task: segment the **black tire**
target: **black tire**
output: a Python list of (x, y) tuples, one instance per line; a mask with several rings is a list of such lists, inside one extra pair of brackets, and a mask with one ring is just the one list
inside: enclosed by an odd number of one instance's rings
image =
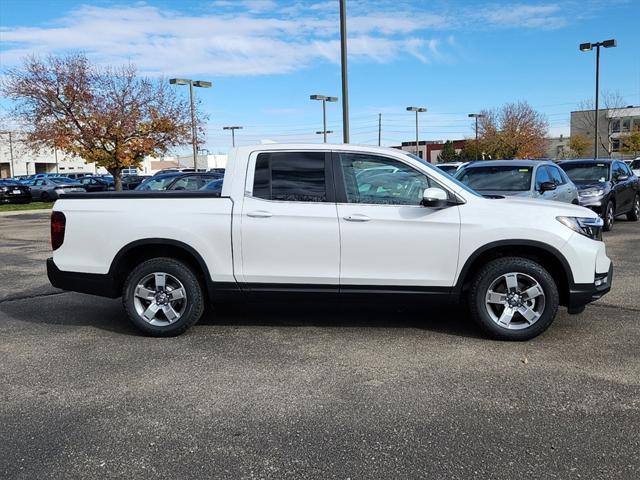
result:
[(630, 221), (638, 221), (640, 217), (640, 195), (638, 194), (637, 193), (634, 199), (631, 211), (627, 213), (627, 219)]
[(50, 195), (46, 192), (42, 192), (40, 198), (42, 202), (46, 202), (51, 201)]
[[(473, 279), (469, 293), (469, 305), (472, 318), (486, 334), (493, 338), (501, 340), (520, 341), (532, 339), (546, 330), (554, 320), (558, 309), (559, 301), (559, 295), (557, 286), (554, 280), (545, 268), (533, 261), (522, 257), (504, 257), (489, 262), (482, 267)], [(539, 317), (529, 325), (521, 314), (517, 313), (513, 315), (514, 324), (509, 326), (520, 329), (512, 329), (506, 326), (499, 325), (489, 312), (490, 308), (497, 317), (496, 311), (500, 312), (500, 308), (507, 309), (507, 305), (496, 304), (491, 306), (486, 303), (487, 295), (492, 284), (500, 279), (504, 275), (517, 272), (524, 281), (534, 280), (542, 290), (544, 298), (530, 301), (530, 307), (539, 309)], [(523, 288), (528, 288), (523, 284)]]
[[(140, 330), (147, 335), (157, 337), (168, 337), (180, 335), (186, 331), (200, 319), (204, 311), (204, 299), (202, 286), (193, 270), (182, 262), (169, 258), (161, 257), (148, 260), (140, 264), (130, 272), (123, 286), (123, 305), (132, 323)], [(177, 280), (185, 290), (184, 304), (180, 300), (171, 302), (171, 307), (180, 306), (180, 317), (171, 324), (165, 314), (159, 311), (157, 321), (164, 324), (152, 324), (145, 320), (138, 310), (153, 303), (160, 311), (167, 305), (160, 306), (156, 296), (152, 302), (135, 295), (136, 289), (144, 280), (156, 273), (165, 273), (167, 279)], [(170, 295), (172, 287), (168, 286), (159, 290), (155, 289), (156, 295), (165, 291)]]
[(615, 220), (615, 206), (613, 202), (609, 200), (606, 205), (602, 216), (604, 224), (603, 227), (603, 231), (611, 231)]

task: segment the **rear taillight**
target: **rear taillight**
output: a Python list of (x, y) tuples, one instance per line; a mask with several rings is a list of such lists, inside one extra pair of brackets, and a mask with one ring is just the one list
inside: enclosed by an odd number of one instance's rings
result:
[(59, 248), (63, 244), (64, 240), (66, 224), (66, 218), (63, 213), (58, 211), (54, 211), (51, 215), (51, 241), (52, 249), (55, 250)]

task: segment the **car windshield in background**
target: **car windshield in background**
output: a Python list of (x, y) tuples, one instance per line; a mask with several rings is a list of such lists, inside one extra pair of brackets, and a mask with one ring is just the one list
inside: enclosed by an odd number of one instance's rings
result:
[(0, 186), (18, 186), (22, 185), (17, 181), (13, 180), (6, 180), (2, 179), (4, 180), (0, 180)]
[(59, 184), (75, 184), (80, 183), (75, 180), (67, 178), (47, 178), (54, 183)]
[(483, 191), (527, 191), (531, 188), (532, 171), (533, 167), (509, 166), (488, 166), (486, 167), (479, 167), (465, 168), (457, 173), (457, 177), (460, 181), (474, 190)]
[(567, 164), (561, 165), (563, 169), (574, 183), (584, 183), (605, 182), (609, 180), (609, 166), (604, 163), (577, 163), (573, 164)]
[(169, 176), (157, 178), (150, 178), (139, 185), (135, 190), (165, 190), (169, 183), (170, 183), (177, 177), (172, 175), (173, 176)]
[(436, 165), (436, 167), (445, 172), (450, 174), (456, 171), (458, 167), (457, 165)]

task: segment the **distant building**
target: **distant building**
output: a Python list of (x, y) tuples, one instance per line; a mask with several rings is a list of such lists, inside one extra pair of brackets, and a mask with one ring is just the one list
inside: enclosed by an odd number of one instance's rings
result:
[[(15, 176), (30, 175), (38, 173), (65, 174), (82, 172), (104, 174), (108, 173), (106, 169), (87, 162), (80, 158), (67, 155), (60, 151), (44, 150), (37, 152), (31, 151), (25, 144), (21, 135), (17, 133), (2, 132), (0, 136), (0, 179)], [(187, 155), (185, 156), (147, 157), (142, 161), (138, 171), (143, 174), (153, 174), (160, 170), (167, 168), (186, 167), (193, 167), (193, 156)], [(198, 156), (198, 168), (206, 169), (217, 168), (225, 168), (227, 160), (227, 155), (219, 155), (207, 154)]]
[[(621, 151), (621, 136), (636, 129), (640, 129), (640, 106), (628, 106), (621, 108), (612, 108), (599, 110), (598, 119), (598, 156), (602, 158), (625, 158)], [(584, 135), (591, 139), (594, 137), (595, 125), (595, 110), (571, 111), (571, 119), (570, 126), (571, 136), (578, 134)], [(595, 152), (592, 144), (584, 156), (592, 158)]]
[(568, 158), (570, 154), (570, 147), (569, 145), (570, 137), (564, 137), (562, 134), (558, 137), (553, 137), (547, 138), (548, 144), (546, 153), (544, 157), (554, 160), (560, 160)]
[[(441, 140), (434, 141), (419, 141), (419, 144), (417, 154), (420, 158), (425, 159), (430, 163), (439, 163), (438, 157), (444, 147), (445, 141)], [(404, 142), (399, 146), (392, 147), (398, 149), (416, 154), (416, 141), (407, 141), (409, 142)], [(464, 146), (466, 140), (453, 140), (451, 141), (457, 154), (460, 152)]]

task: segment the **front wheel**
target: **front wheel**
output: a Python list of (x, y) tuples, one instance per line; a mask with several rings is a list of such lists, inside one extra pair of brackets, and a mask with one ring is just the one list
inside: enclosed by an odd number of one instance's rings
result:
[(627, 213), (627, 219), (630, 221), (637, 221), (640, 217), (640, 195), (636, 194), (631, 211)]
[(605, 208), (603, 218), (604, 223), (603, 228), (604, 231), (610, 231), (612, 230), (615, 218), (615, 206), (612, 201), (608, 201)]
[(482, 267), (473, 280), (469, 296), (470, 310), (474, 320), (491, 337), (502, 340), (527, 340), (535, 337), (545, 331), (555, 319), (559, 303), (558, 289), (552, 277), (541, 265), (529, 259), (518, 257), (506, 257), (491, 261)]
[(204, 299), (201, 285), (192, 269), (183, 263), (169, 258), (155, 258), (146, 261), (137, 266), (128, 276), (123, 287), (123, 301), (124, 307), (130, 319), (135, 326), (147, 335), (161, 337), (175, 336), (184, 332), (199, 320), (204, 310)]

